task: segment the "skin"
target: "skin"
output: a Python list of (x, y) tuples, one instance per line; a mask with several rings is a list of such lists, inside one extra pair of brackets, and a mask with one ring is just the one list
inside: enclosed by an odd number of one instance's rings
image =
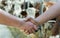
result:
[[(6, 25), (15, 26), (15, 27), (22, 28), (26, 33), (33, 33), (34, 31), (37, 30), (37, 27), (36, 26), (37, 24), (42, 24), (46, 22), (49, 20), (57, 17), (60, 16), (60, 13), (59, 12), (60, 12), (60, 1), (58, 2), (56, 4), (51, 7), (45, 13), (41, 14), (39, 17), (36, 18), (36, 19), (34, 19), (35, 22), (38, 22), (35, 24), (32, 22), (33, 20), (32, 21), (29, 21), (28, 19), (27, 20), (28, 20), (27, 22), (24, 22), (20, 20), (19, 18), (17, 18), (1, 10), (0, 10), (0, 22), (1, 24), (6, 24)], [(10, 19), (8, 20), (8, 19)], [(30, 20), (31, 20), (31, 19)]]
[(40, 24), (42, 24), (48, 21), (49, 20), (57, 17), (60, 16), (60, 6), (58, 1), (56, 4), (51, 7), (45, 12), (35, 19), (35, 21), (36, 21)]
[[(12, 26), (23, 30), (27, 30), (26, 33), (29, 32), (28, 34), (30, 34), (32, 30), (32, 32), (35, 32), (33, 31), (37, 29), (36, 25), (35, 25), (32, 23), (28, 21), (29, 22), (26, 22), (22, 20), (21, 19), (14, 16), (0, 9), (0, 24), (4, 24), (8, 26)], [(30, 32), (30, 30), (31, 30), (31, 31)]]
[[(21, 19), (14, 17), (16, 16), (13, 16), (8, 13), (7, 13), (4, 11), (0, 9), (0, 23), (3, 24), (9, 25), (12, 26), (19, 27), (23, 24), (21, 23), (25, 23), (24, 22), (20, 20)], [(17, 26), (17, 24), (18, 24), (18, 25)]]
[(29, 21), (33, 23), (34, 24), (38, 25), (39, 24), (43, 24), (51, 19), (56, 18), (60, 16), (60, 1), (57, 2), (57, 3), (52, 6), (46, 11), (38, 17), (36, 19), (32, 20), (32, 18), (27, 18), (28, 20), (26, 21)]

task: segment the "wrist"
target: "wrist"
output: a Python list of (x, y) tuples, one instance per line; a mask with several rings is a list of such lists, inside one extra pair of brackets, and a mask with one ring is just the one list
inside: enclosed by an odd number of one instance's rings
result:
[(37, 24), (39, 25), (39, 21), (35, 19), (34, 19)]
[(18, 21), (14, 21), (11, 23), (10, 24), (14, 27), (20, 28), (24, 23), (24, 21), (20, 20)]

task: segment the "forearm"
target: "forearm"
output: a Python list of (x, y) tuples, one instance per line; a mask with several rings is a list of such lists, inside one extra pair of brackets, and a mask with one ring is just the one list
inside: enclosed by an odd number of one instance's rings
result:
[(5, 24), (10, 26), (19, 27), (20, 27), (23, 21), (16, 17), (8, 13), (7, 13), (4, 11), (0, 9), (0, 24)]
[(60, 15), (60, 5), (58, 3), (56, 4), (50, 8), (44, 13), (40, 15), (40, 16), (35, 19), (39, 24), (42, 24), (46, 22), (51, 19), (55, 18)]

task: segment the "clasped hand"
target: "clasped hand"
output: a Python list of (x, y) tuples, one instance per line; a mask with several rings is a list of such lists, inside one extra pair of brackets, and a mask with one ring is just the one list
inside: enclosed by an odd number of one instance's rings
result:
[(30, 34), (35, 32), (35, 30), (39, 29), (37, 27), (37, 23), (33, 20), (35, 19), (29, 18), (26, 20), (25, 19), (25, 23), (20, 27), (23, 31), (24, 30), (25, 33)]

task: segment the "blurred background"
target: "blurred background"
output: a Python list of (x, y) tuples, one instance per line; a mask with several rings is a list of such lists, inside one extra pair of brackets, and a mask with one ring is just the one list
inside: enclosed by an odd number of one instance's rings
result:
[[(34, 18), (36, 18), (47, 10), (57, 2), (59, 0), (0, 0), (0, 9), (2, 9), (7, 12), (21, 19), (25, 19), (27, 16)], [(29, 35), (26, 35), (28, 37), (25, 37), (25, 35), (24, 34), (20, 34), (21, 36), (21, 38), (55, 38), (59, 38), (59, 27), (58, 29), (59, 25), (58, 28), (57, 25), (55, 25), (56, 21), (56, 18), (52, 19), (46, 23), (42, 24), (42, 26), (39, 26), (39, 28), (37, 32), (33, 34)], [(9, 27), (9, 29), (13, 29), (15, 31), (17, 30), (14, 28)], [(55, 27), (57, 27), (57, 29), (58, 30), (55, 30), (54, 32)], [(15, 32), (14, 32), (11, 34), (15, 34)], [(16, 37), (18, 35), (17, 33)], [(16, 38), (15, 35), (14, 37)], [(53, 31), (51, 31), (52, 29)], [(22, 37), (22, 36), (23, 36), (23, 37)]]

